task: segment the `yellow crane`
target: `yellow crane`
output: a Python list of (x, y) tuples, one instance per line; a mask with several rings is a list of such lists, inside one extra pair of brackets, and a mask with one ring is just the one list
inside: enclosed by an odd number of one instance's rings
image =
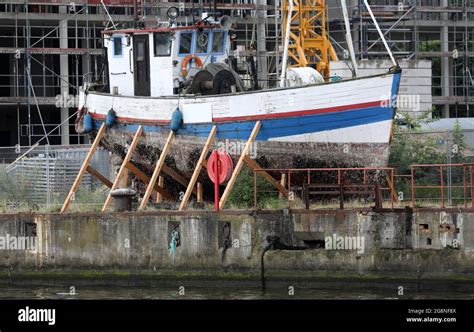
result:
[(329, 60), (338, 61), (337, 56), (329, 40), (327, 32), (327, 12), (325, 0), (282, 0), (283, 26), (283, 39), (286, 35), (287, 27), (289, 27), (288, 60), (287, 68), (296, 67), (305, 67), (309, 66), (313, 67), (320, 72), (327, 81), (330, 75)]

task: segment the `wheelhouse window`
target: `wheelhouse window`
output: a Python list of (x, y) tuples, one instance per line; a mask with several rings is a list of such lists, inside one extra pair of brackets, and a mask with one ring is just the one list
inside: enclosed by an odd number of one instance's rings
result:
[(113, 37), (114, 52), (114, 56), (122, 56), (123, 52), (122, 43), (122, 37)]
[(186, 32), (180, 34), (179, 54), (182, 55), (191, 53), (192, 41), (193, 32)]
[(225, 32), (223, 31), (215, 31), (213, 32), (212, 47), (212, 53), (222, 53), (224, 52), (225, 38)]
[(154, 33), (154, 55), (157, 56), (169, 56), (171, 55), (171, 51), (172, 43), (170, 35), (168, 32), (157, 32), (159, 33)]
[(209, 32), (199, 32), (201, 33), (197, 33), (195, 52), (199, 54), (206, 54), (208, 53), (209, 39)]

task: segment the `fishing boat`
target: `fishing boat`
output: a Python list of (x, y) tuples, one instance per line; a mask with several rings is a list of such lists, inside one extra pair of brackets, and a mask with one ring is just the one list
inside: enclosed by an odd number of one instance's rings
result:
[(262, 89), (248, 86), (232, 67), (232, 26), (230, 17), (205, 16), (195, 24), (179, 25), (173, 11), (169, 12), (170, 21), (154, 27), (111, 29), (103, 32), (108, 65), (108, 90), (100, 91), (93, 85), (85, 85), (79, 95), (79, 113), (76, 125), (77, 132), (88, 132), (93, 135), (103, 122), (107, 122), (108, 130), (102, 144), (111, 151), (122, 150), (129, 144), (138, 127), (142, 124), (144, 134), (140, 139), (141, 151), (149, 151), (148, 147), (159, 147), (163, 145), (174, 122), (179, 121), (170, 154), (174, 157), (178, 169), (193, 169), (189, 161), (203, 145), (213, 126), (217, 127), (215, 144), (241, 143), (246, 141), (258, 120), (261, 124), (255, 143), (256, 156), (265, 159), (273, 167), (294, 167), (296, 160), (309, 160), (332, 166), (385, 166), (388, 161), (388, 152), (401, 72), (397, 65), (384, 74), (343, 80), (323, 77), (314, 67), (288, 68), (278, 86)]

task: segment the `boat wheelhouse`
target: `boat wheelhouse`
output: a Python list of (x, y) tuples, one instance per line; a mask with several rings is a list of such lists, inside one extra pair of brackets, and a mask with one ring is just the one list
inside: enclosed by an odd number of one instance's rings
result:
[(185, 81), (199, 70), (212, 63), (222, 63), (228, 65), (230, 50), (230, 44), (229, 31), (214, 24), (201, 24), (187, 27), (178, 27), (174, 26), (146, 29), (109, 30), (104, 32), (104, 46), (106, 47), (109, 72), (109, 84), (111, 93), (127, 96), (149, 96), (153, 97), (168, 96), (178, 94)]

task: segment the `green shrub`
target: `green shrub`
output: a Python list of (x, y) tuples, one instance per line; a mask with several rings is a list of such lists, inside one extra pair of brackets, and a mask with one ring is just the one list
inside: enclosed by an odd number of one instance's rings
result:
[[(252, 208), (254, 205), (254, 174), (249, 168), (243, 168), (229, 196), (228, 204), (240, 208)], [(269, 200), (278, 196), (275, 188), (265, 179), (259, 174), (257, 176), (257, 207), (261, 208), (265, 206)]]
[[(407, 127), (393, 126), (393, 137), (391, 142), (389, 160), (389, 165), (396, 169), (397, 174), (402, 175), (411, 175), (410, 165), (417, 164), (427, 164), (464, 163), (467, 161), (464, 153), (467, 147), (462, 133), (462, 129), (458, 122), (454, 125), (449, 138), (443, 138), (445, 144), (439, 144), (433, 136), (425, 135), (419, 130), (421, 121), (426, 121), (426, 115), (423, 113), (421, 117), (415, 118), (407, 116), (404, 118), (408, 125)], [(440, 169), (437, 167), (418, 167), (414, 169), (415, 186), (436, 186), (440, 184)], [(430, 203), (440, 204), (441, 193), (439, 188), (417, 188), (415, 194), (415, 199), (425, 201)], [(463, 167), (444, 167), (443, 171), (444, 185), (447, 185), (449, 170), (452, 186), (462, 186), (463, 182)], [(396, 178), (396, 189), (397, 193), (403, 192), (404, 200), (411, 200), (411, 178)], [(463, 188), (452, 187), (451, 190), (453, 205), (461, 204), (464, 195)], [(448, 189), (444, 189), (445, 203), (448, 196)], [(468, 190), (467, 195), (469, 200), (470, 191)]]

